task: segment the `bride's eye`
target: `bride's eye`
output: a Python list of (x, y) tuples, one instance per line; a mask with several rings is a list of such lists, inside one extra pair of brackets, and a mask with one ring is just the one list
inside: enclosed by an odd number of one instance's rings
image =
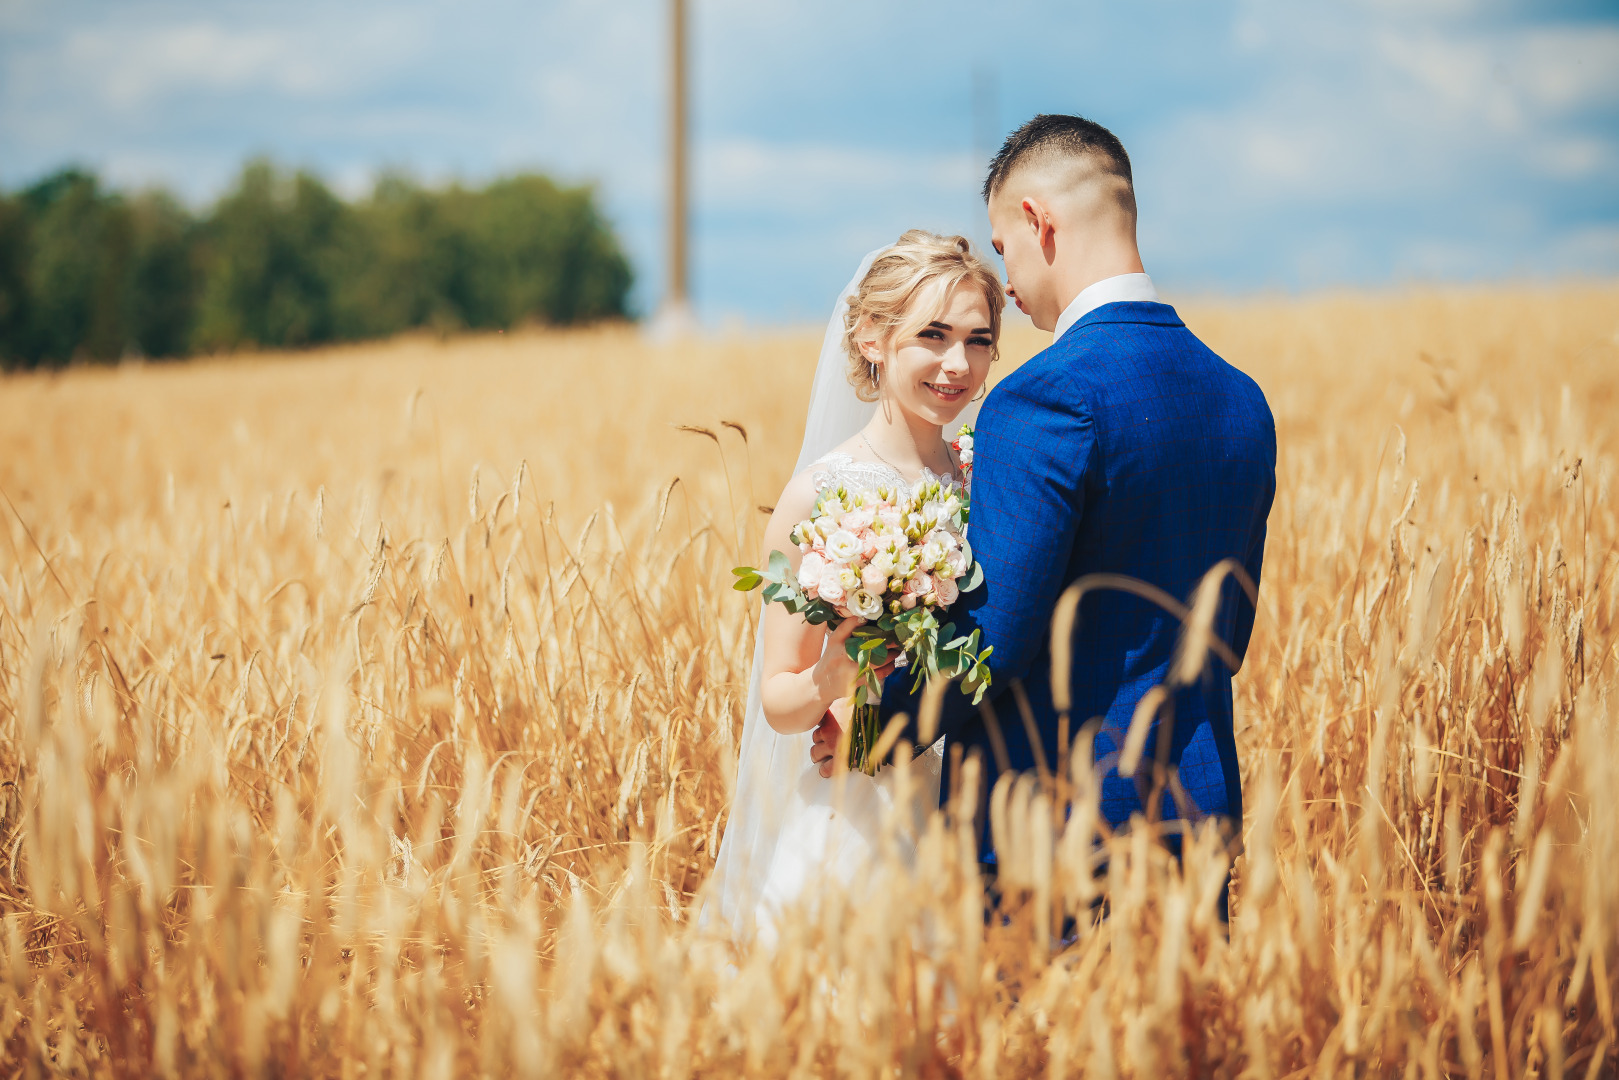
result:
[(931, 340), (942, 341), (944, 337), (943, 333), (935, 329), (928, 328), (921, 331), (918, 335), (919, 338)]
[(974, 337), (968, 339), (967, 344), (970, 346), (975, 346), (988, 348), (993, 346), (992, 340), (985, 337)]

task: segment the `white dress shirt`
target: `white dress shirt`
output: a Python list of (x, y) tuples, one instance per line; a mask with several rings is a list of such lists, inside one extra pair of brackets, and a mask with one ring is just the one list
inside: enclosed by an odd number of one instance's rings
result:
[(1066, 331), (1091, 311), (1106, 304), (1118, 302), (1159, 302), (1159, 295), (1147, 273), (1130, 273), (1102, 279), (1082, 290), (1061, 314), (1055, 325), (1053, 341), (1060, 339)]

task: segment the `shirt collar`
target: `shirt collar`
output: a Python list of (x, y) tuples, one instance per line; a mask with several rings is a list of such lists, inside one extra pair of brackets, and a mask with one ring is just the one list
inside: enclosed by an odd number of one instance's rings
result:
[(1091, 311), (1106, 304), (1118, 302), (1158, 302), (1160, 298), (1149, 276), (1144, 273), (1130, 273), (1106, 278), (1096, 282), (1081, 291), (1061, 314), (1055, 326), (1053, 341), (1059, 339), (1076, 323)]

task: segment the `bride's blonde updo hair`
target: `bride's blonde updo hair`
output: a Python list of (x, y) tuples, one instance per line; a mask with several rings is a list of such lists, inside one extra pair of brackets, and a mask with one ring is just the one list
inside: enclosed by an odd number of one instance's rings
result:
[(998, 275), (992, 267), (975, 253), (969, 241), (961, 236), (943, 236), (915, 228), (904, 233), (896, 243), (875, 260), (850, 299), (845, 319), (845, 342), (849, 357), (848, 380), (861, 400), (874, 401), (878, 396), (878, 383), (871, 366), (860, 351), (860, 341), (873, 339), (884, 345), (916, 335), (938, 316), (957, 285), (967, 282), (981, 290), (989, 307), (994, 356), (998, 359), (998, 339), (1005, 300)]

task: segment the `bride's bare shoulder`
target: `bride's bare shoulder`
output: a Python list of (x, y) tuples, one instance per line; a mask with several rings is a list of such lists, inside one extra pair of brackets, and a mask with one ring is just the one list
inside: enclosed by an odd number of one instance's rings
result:
[(785, 521), (788, 527), (809, 516), (815, 505), (818, 492), (817, 467), (813, 464), (793, 476), (785, 486), (775, 504), (771, 522)]
[(827, 477), (841, 466), (854, 462), (864, 462), (868, 460), (862, 438), (858, 434), (842, 443), (794, 475), (788, 482), (774, 506), (771, 520), (772, 526), (786, 530), (811, 515), (818, 497), (820, 487)]

